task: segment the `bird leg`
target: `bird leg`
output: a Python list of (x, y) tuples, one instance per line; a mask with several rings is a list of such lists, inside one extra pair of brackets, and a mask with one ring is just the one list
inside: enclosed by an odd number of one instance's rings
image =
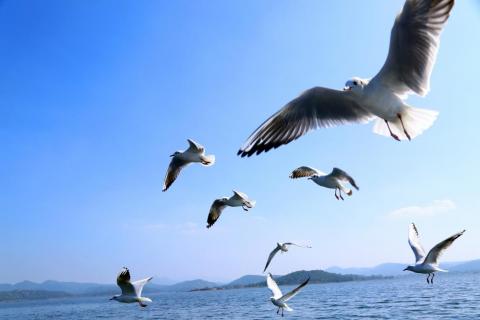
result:
[(337, 189), (339, 190), (339, 196), (342, 201), (345, 199), (343, 198), (341, 189)]
[(427, 281), (428, 285), (430, 282), (429, 278), (430, 276), (430, 272), (427, 276)]
[(337, 194), (337, 189), (339, 188), (335, 188), (335, 196), (337, 200), (340, 200)]
[(433, 284), (433, 280), (435, 273), (432, 273), (432, 277), (431, 278), (430, 283)]
[(248, 208), (244, 205), (242, 205), (242, 208), (244, 211), (248, 211)]
[(281, 308), (282, 311), (281, 316), (284, 317), (284, 310), (285, 309)]
[(280, 307), (278, 307), (277, 312), (278, 315), (280, 311)]
[(406, 129), (403, 122), (401, 115), (402, 114), (397, 114), (397, 116), (400, 120), (401, 124), (405, 134), (409, 141), (411, 141), (411, 137), (410, 136), (406, 130)]
[(142, 303), (143, 302), (139, 302), (139, 305), (142, 307), (147, 307), (147, 305)]
[(384, 120), (390, 133), (390, 134), (395, 140), (400, 141), (399, 137), (392, 132), (388, 122), (387, 120)]

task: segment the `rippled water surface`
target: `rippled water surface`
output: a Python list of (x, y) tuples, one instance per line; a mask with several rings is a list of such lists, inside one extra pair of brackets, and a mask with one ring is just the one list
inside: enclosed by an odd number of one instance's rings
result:
[[(441, 274), (435, 277), (436, 283), (432, 286), (428, 285), (422, 275), (383, 280), (358, 282), (309, 285), (288, 303), (295, 310), (289, 313), (285, 312), (285, 319), (444, 319), (480, 319), (480, 273), (471, 273), (467, 274)], [(270, 292), (267, 288), (257, 288), (203, 292), (187, 292), (163, 293), (148, 295), (154, 302), (146, 308), (140, 308), (135, 304), (121, 304), (103, 297), (76, 298), (0, 303), (0, 319), (153, 319), (277, 319), (276, 308), (269, 302)], [(284, 292), (292, 287), (281, 287)]]

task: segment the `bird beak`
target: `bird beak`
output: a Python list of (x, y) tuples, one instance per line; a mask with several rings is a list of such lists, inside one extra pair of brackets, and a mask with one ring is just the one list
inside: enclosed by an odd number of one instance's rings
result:
[(114, 300), (113, 296), (112, 298), (108, 299), (110, 300)]
[(409, 268), (405, 268), (404, 270), (403, 268), (403, 271), (407, 271), (408, 269)]
[(353, 88), (349, 86), (345, 86), (343, 89), (343, 91), (349, 91)]

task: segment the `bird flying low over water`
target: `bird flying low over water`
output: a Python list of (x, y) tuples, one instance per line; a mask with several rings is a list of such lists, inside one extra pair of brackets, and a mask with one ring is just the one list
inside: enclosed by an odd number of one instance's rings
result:
[(214, 164), (215, 160), (215, 155), (205, 155), (205, 148), (201, 145), (190, 139), (187, 139), (189, 146), (188, 150), (182, 151), (177, 151), (171, 155), (172, 159), (170, 163), (165, 177), (164, 184), (162, 191), (166, 191), (172, 184), (177, 178), (181, 170), (185, 167), (191, 163), (200, 163), (205, 166), (209, 166)]
[(296, 246), (304, 248), (311, 248), (311, 246), (304, 246), (300, 245), (290, 242), (287, 242), (283, 243), (277, 243), (277, 245), (275, 249), (270, 253), (266, 264), (264, 269), (263, 272), (265, 272), (272, 260), (275, 255), (280, 251), (281, 253), (288, 252), (288, 247), (294, 245), (292, 246)]
[(225, 197), (215, 200), (212, 204), (209, 213), (207, 221), (207, 228), (209, 228), (217, 221), (225, 207), (228, 206), (233, 207), (237, 207), (241, 206), (245, 212), (249, 209), (255, 206), (256, 202), (252, 200), (249, 200), (247, 195), (243, 193), (233, 190), (234, 195), (229, 198)]
[(272, 277), (270, 273), (267, 276), (267, 284), (268, 288), (272, 291), (273, 295), (270, 299), (273, 304), (278, 308), (277, 313), (278, 315), (281, 309), (281, 316), (284, 317), (284, 309), (288, 311), (294, 311), (285, 303), (292, 298), (297, 294), (298, 294), (300, 290), (308, 284), (310, 277), (309, 277), (301, 284), (297, 287), (291, 291), (283, 295), (280, 289), (277, 284)]
[(416, 262), (415, 266), (407, 266), (403, 271), (411, 271), (417, 273), (427, 274), (427, 283), (433, 284), (433, 279), (436, 272), (447, 272), (447, 270), (440, 269), (438, 260), (445, 250), (458, 238), (466, 231), (464, 230), (455, 234), (439, 243), (435, 246), (426, 254), (419, 240), (419, 236), (418, 231), (414, 223), (412, 223), (409, 228), (409, 237), (408, 242), (415, 256)]
[(454, 0), (407, 0), (402, 10), (397, 17), (391, 31), (388, 56), (381, 70), (371, 79), (363, 79), (355, 77), (347, 81), (343, 90), (337, 90), (321, 87), (315, 87), (307, 90), (290, 102), (260, 125), (251, 135), (237, 153), (243, 157), (268, 151), (297, 139), (312, 130), (322, 127), (329, 127), (349, 123), (366, 123), (376, 118), (373, 131), (378, 134), (392, 137), (396, 140), (411, 140), (430, 127), (437, 118), (438, 112), (430, 110), (415, 108), (406, 104), (405, 100), (409, 94), (426, 95), (430, 88), (430, 77), (436, 58), (440, 40), (440, 35), (454, 4)]
[[(348, 195), (351, 196), (353, 192), (350, 188), (345, 187), (344, 183), (347, 182), (351, 184), (355, 189), (360, 190), (353, 178), (343, 170), (337, 168), (333, 168), (332, 172), (328, 175), (316, 169), (307, 166), (303, 166), (296, 169), (291, 173), (290, 178), (294, 179), (298, 178), (307, 177), (314, 182), (319, 185), (326, 188), (335, 189), (335, 197), (339, 200), (344, 200), (342, 195), (342, 191)], [(338, 195), (336, 194), (338, 189)]]
[(151, 277), (133, 282), (130, 282), (130, 273), (128, 268), (124, 267), (121, 271), (117, 277), (117, 285), (121, 288), (122, 292), (121, 295), (117, 295), (113, 296), (110, 300), (115, 300), (122, 303), (138, 303), (142, 307), (146, 307), (148, 302), (149, 303), (153, 301), (148, 298), (141, 296), (143, 288), (147, 282), (148, 282), (154, 277)]

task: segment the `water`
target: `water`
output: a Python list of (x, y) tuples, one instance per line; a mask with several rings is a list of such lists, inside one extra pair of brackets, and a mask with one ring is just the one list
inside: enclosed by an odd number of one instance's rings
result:
[[(392, 279), (358, 282), (309, 285), (288, 303), (295, 310), (291, 313), (285, 312), (285, 318), (292, 319), (423, 319), (480, 319), (480, 273), (467, 273), (463, 274), (440, 274), (435, 277), (436, 282), (433, 286), (427, 285), (424, 276), (418, 275)], [(154, 302), (146, 308), (141, 308), (135, 304), (121, 304), (103, 297), (74, 298), (0, 303), (0, 319), (34, 319), (38, 320), (55, 319), (176, 319), (281, 319), (276, 314), (276, 309), (269, 300), (270, 292), (267, 288), (257, 288), (219, 291), (163, 293), (148, 295)], [(293, 287), (281, 287), (284, 293)]]

